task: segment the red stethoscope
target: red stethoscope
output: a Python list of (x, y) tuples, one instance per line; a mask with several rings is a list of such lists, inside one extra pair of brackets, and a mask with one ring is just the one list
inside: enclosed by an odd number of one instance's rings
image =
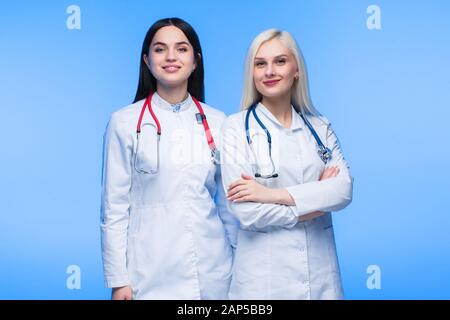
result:
[[(159, 169), (159, 145), (161, 134), (161, 126), (158, 119), (153, 111), (151, 100), (154, 93), (152, 91), (146, 99), (141, 110), (136, 130), (137, 146), (134, 161), (134, 165), (135, 169), (138, 173), (147, 174), (154, 174), (158, 173)], [(157, 141), (157, 160), (156, 169), (145, 170), (141, 168), (137, 168), (137, 155), (139, 152), (139, 138), (141, 131), (141, 125), (144, 114), (147, 107), (156, 125)], [(210, 130), (207, 119), (205, 115), (202, 107), (198, 100), (192, 97), (192, 99), (196, 105), (199, 112), (195, 115), (198, 122), (203, 124), (204, 129), (208, 145), (211, 152), (211, 160), (213, 164), (219, 164), (219, 153)]]

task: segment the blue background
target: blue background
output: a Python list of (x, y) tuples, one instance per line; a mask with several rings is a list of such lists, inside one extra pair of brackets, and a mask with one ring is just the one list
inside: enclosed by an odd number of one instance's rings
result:
[[(288, 30), (296, 37), (305, 57), (309, 73), (312, 99), (316, 107), (331, 120), (341, 142), (355, 180), (353, 203), (342, 212), (334, 214), (336, 238), (345, 292), (348, 299), (450, 299), (450, 217), (449, 170), (450, 64), (450, 5), (448, 1), (270, 1), (172, 1), (170, 6), (160, 1), (20, 1), (0, 2), (0, 152), (0, 299), (109, 299), (110, 291), (104, 288), (101, 263), (99, 226), (102, 138), (110, 114), (133, 100), (137, 84), (140, 49), (147, 29), (157, 19), (177, 15), (192, 24), (198, 33), (202, 43), (206, 73), (206, 102), (230, 114), (237, 111), (241, 92), (243, 63), (248, 45), (259, 32), (272, 27)], [(66, 267), (77, 264), (81, 269), (81, 290), (66, 289)], [(81, 30), (70, 30), (66, 27), (67, 7), (73, 3), (81, 8)], [(381, 31), (366, 28), (367, 8), (372, 3), (381, 7)], [(381, 289), (368, 290), (366, 268), (375, 264), (381, 268)]]

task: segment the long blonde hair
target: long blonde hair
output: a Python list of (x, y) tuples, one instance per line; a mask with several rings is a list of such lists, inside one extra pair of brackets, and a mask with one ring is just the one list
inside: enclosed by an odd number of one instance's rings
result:
[(252, 42), (248, 50), (245, 64), (244, 75), (243, 89), (241, 101), (241, 110), (244, 110), (248, 108), (256, 102), (260, 101), (262, 97), (255, 87), (253, 76), (254, 66), (254, 60), (257, 52), (262, 44), (275, 38), (279, 39), (292, 53), (297, 63), (299, 71), (299, 79), (295, 79), (291, 90), (291, 103), (303, 113), (308, 113), (314, 115), (321, 115), (314, 107), (310, 98), (308, 86), (307, 73), (302, 53), (295, 40), (289, 32), (275, 29), (269, 29), (259, 34)]

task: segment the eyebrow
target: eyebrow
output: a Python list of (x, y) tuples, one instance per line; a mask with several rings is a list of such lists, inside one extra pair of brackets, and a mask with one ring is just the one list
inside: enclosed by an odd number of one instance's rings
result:
[[(282, 55), (275, 56), (274, 59), (284, 57), (286, 57), (287, 59), (288, 55), (286, 54), (280, 54)], [(261, 57), (255, 57), (255, 60), (259, 59), (260, 60), (265, 60), (265, 58)]]
[[(158, 42), (160, 41), (156, 42), (152, 45), (154, 46), (159, 45), (167, 46), (167, 44), (162, 42)], [(182, 42), (177, 42), (176, 45), (190, 45), (189, 43), (185, 41), (180, 41)]]

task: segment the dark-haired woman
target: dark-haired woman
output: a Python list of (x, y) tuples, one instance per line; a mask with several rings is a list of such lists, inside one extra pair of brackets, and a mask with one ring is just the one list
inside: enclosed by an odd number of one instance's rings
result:
[(113, 288), (112, 299), (226, 299), (230, 281), (232, 258), (232, 248), (235, 244), (236, 222), (227, 210), (225, 198), (221, 187), (221, 177), (216, 143), (219, 139), (218, 134), (225, 117), (224, 113), (204, 104), (203, 59), (199, 39), (191, 26), (180, 18), (161, 19), (151, 26), (144, 39), (141, 56), (139, 83), (134, 103), (113, 113), (109, 122), (104, 139), (104, 152), (101, 229), (103, 262), (106, 286)]

